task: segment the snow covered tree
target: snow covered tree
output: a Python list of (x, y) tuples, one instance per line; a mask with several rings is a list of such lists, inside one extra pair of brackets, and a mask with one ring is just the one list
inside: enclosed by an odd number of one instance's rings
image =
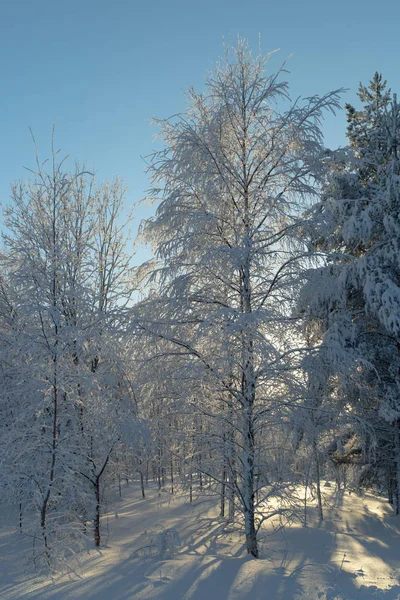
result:
[[(313, 295), (308, 304), (311, 313), (320, 323), (326, 346), (335, 346), (340, 357), (332, 372), (341, 373), (346, 383), (343, 388), (345, 402), (351, 409), (351, 417), (362, 418), (367, 426), (376, 435), (364, 437), (364, 449), (371, 458), (375, 447), (375, 460), (369, 458), (361, 475), (366, 481), (379, 481), (379, 472), (383, 475), (390, 497), (396, 505), (396, 513), (400, 510), (400, 465), (398, 387), (399, 367), (399, 249), (399, 158), (400, 112), (395, 94), (390, 100), (380, 77), (376, 75), (371, 85), (372, 94), (362, 87), (367, 106), (355, 130), (350, 122), (349, 137), (356, 154), (349, 163), (333, 163), (332, 174), (322, 202), (315, 210), (312, 237), (317, 248), (327, 253), (327, 264), (313, 272), (309, 289)], [(330, 289), (329, 298), (323, 290)], [(315, 293), (317, 279), (319, 292)]]
[[(232, 59), (229, 54), (208, 78), (204, 95), (189, 89), (189, 106), (186, 113), (159, 123), (166, 149), (155, 154), (150, 168), (155, 186), (151, 196), (161, 200), (154, 218), (144, 224), (144, 237), (154, 244), (158, 265), (151, 269), (154, 293), (136, 309), (136, 327), (151, 339), (163, 340), (163, 356), (173, 355), (177, 358), (173, 376), (191, 386), (190, 402), (196, 411), (219, 423), (219, 448), (225, 443), (223, 472), (211, 474), (216, 482), (231, 489), (243, 520), (248, 554), (258, 557), (257, 531), (268, 514), (266, 499), (270, 491), (262, 493), (266, 480), (257, 477), (264, 457), (267, 425), (279, 421), (281, 408), (294, 392), (295, 380), (291, 375), (299, 366), (290, 305), (302, 263), (286, 243), (297, 223), (302, 206), (316, 193), (323, 156), (320, 123), (325, 110), (334, 110), (338, 105), (337, 92), (290, 104), (287, 84), (279, 81), (280, 72), (267, 76), (264, 71), (270, 55), (253, 57), (245, 41), (239, 40)], [(235, 457), (232, 463), (232, 444), (227, 442), (227, 430), (234, 448)], [(287, 109), (278, 110), (277, 102), (286, 103)]]
[[(123, 190), (118, 179), (114, 184), (96, 185), (90, 172), (76, 166), (72, 172), (67, 171), (54, 148), (49, 169), (37, 159), (37, 168), (29, 182), (14, 184), (10, 203), (5, 209), (4, 251), (0, 258), (2, 272), (0, 333), (2, 344), (1, 364), (5, 379), (0, 403), (3, 420), (0, 437), (2, 452), (1, 464), (3, 479), (10, 490), (25, 488), (24, 503), (39, 514), (40, 534), (35, 546), (37, 560), (41, 555), (48, 564), (59, 550), (69, 552), (69, 541), (82, 539), (82, 521), (93, 521), (95, 542), (99, 545), (100, 483), (112, 451), (130, 427), (130, 435), (136, 419), (131, 386), (125, 371), (120, 317), (124, 302), (132, 293), (129, 260), (124, 250), (125, 241), (118, 218), (122, 207)], [(87, 488), (86, 481), (93, 483), (93, 490)]]
[[(362, 109), (358, 111), (350, 104), (346, 104), (347, 118), (348, 125), (347, 134), (351, 147), (360, 161), (371, 155), (372, 148), (378, 144), (379, 149), (379, 140), (376, 139), (376, 134), (381, 119), (386, 107), (390, 104), (391, 90), (386, 90), (386, 81), (383, 81), (382, 75), (376, 72), (368, 87), (360, 83), (357, 95), (363, 105)], [(359, 164), (359, 175), (363, 182), (374, 180), (373, 179), (376, 174), (376, 168), (371, 160), (367, 159), (364, 165)]]

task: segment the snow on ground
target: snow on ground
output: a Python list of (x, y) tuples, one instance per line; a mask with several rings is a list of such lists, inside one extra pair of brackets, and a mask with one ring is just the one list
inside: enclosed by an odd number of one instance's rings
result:
[[(52, 582), (33, 575), (24, 558), (20, 537), (10, 525), (10, 514), (3, 510), (0, 519), (0, 600), (276, 600), (400, 600), (400, 518), (394, 516), (384, 499), (370, 494), (338, 494), (331, 488), (325, 489), (325, 520), (319, 527), (315, 515), (311, 515), (307, 529), (297, 524), (265, 537), (261, 542), (262, 558), (257, 560), (247, 558), (240, 533), (227, 527), (216, 514), (212, 501), (190, 504), (181, 497), (172, 497), (164, 491), (159, 499), (155, 489), (150, 487), (146, 500), (141, 500), (138, 485), (124, 489), (124, 496), (103, 519), (103, 539), (108, 541), (101, 552), (83, 553), (80, 577), (60, 575)], [(137, 550), (148, 545), (162, 527), (177, 529), (182, 543), (173, 558), (165, 559), (159, 556), (148, 556), (149, 550)]]

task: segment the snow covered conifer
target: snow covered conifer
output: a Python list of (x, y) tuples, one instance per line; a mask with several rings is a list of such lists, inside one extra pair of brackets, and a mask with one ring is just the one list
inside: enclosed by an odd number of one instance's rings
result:
[[(335, 343), (341, 350), (342, 362), (335, 367), (347, 380), (348, 403), (352, 404), (352, 414), (362, 418), (375, 433), (375, 462), (367, 457), (364, 472), (375, 473), (369, 480), (384, 478), (390, 497), (396, 505), (397, 514), (400, 509), (400, 457), (398, 387), (398, 378), (400, 366), (399, 343), (400, 322), (399, 311), (400, 300), (399, 265), (400, 164), (399, 157), (400, 125), (400, 112), (396, 96), (390, 98), (380, 77), (376, 74), (369, 91), (362, 86), (360, 98), (368, 103), (356, 127), (350, 121), (349, 136), (355, 155), (349, 163), (333, 165), (332, 173), (322, 201), (314, 210), (313, 239), (318, 249), (326, 252), (327, 264), (315, 271), (310, 283), (311, 289), (317, 280), (333, 292), (329, 298), (323, 298), (320, 290), (309, 303), (309, 308), (317, 319), (326, 318), (322, 328), (326, 342)], [(354, 382), (353, 389), (349, 394), (352, 378)], [(345, 330), (346, 335), (337, 335)]]
[(373, 163), (367, 159), (366, 154), (370, 154), (373, 147), (379, 146), (379, 140), (376, 139), (376, 133), (378, 129), (383, 115), (390, 102), (391, 94), (391, 90), (386, 88), (386, 80), (383, 80), (382, 75), (376, 72), (368, 87), (360, 83), (357, 95), (363, 105), (362, 109), (358, 111), (350, 104), (346, 104), (347, 118), (348, 125), (347, 134), (351, 147), (358, 159), (362, 160), (366, 159), (363, 166), (359, 165), (359, 175), (363, 182), (372, 181), (376, 173), (376, 169)]

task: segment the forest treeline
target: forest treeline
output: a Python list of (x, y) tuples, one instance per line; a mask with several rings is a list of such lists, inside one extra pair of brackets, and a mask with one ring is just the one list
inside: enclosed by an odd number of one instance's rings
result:
[(53, 146), (50, 162), (38, 159), (26, 182), (15, 183), (4, 212), (3, 246), (0, 255), (0, 499), (17, 507), (20, 531), (31, 537), (35, 564), (51, 566), (70, 558), (82, 544), (101, 545), (101, 515), (108, 498), (134, 480), (146, 498), (145, 484), (150, 478), (172, 493), (187, 493), (188, 502), (202, 494), (214, 495), (221, 515), (243, 527), (247, 552), (258, 558), (258, 534), (265, 521), (279, 514), (286, 520), (306, 518), (294, 501), (298, 484), (314, 489), (321, 521), (325, 517), (320, 480), (335, 480), (338, 487), (375, 488), (400, 512), (400, 107), (380, 74), (358, 89), (359, 109), (346, 104), (348, 147), (330, 151), (323, 146), (323, 115), (341, 108), (341, 90), (292, 102), (283, 69), (270, 73), (269, 56), (252, 55), (245, 40), (240, 40), (209, 76), (202, 94), (189, 89), (187, 112), (158, 122), (164, 149), (152, 155), (149, 169), (152, 185), (148, 200), (156, 203), (156, 215), (140, 224), (139, 239), (153, 246), (153, 258), (138, 267), (132, 267), (133, 246), (124, 214), (124, 188), (120, 179), (101, 184), (82, 164), (70, 168)]

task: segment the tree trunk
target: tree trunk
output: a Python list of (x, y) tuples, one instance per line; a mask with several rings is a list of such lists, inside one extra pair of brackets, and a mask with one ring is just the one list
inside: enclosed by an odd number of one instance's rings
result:
[(247, 553), (252, 555), (253, 557), (258, 558), (259, 554), (257, 540), (255, 525), (254, 516), (254, 505), (249, 509), (245, 509), (245, 523), (246, 541), (246, 545)]
[(232, 397), (228, 402), (229, 425), (228, 436), (228, 458), (229, 475), (228, 498), (228, 521), (233, 522), (235, 515), (235, 497), (236, 475), (236, 449), (234, 436), (235, 436), (233, 424), (234, 420), (234, 414)]
[(310, 465), (309, 465), (306, 472), (305, 484), (304, 497), (304, 527), (307, 527), (307, 498), (309, 482), (309, 479)]
[(323, 514), (322, 497), (321, 493), (320, 476), (320, 465), (318, 451), (317, 446), (317, 442), (314, 438), (313, 447), (314, 445), (314, 454), (316, 470), (316, 478), (317, 496), (318, 506), (319, 520), (322, 522), (324, 518)]
[(220, 502), (220, 515), (221, 517), (225, 517), (225, 492), (226, 484), (225, 486), (226, 475), (226, 471), (225, 460), (224, 463), (222, 475), (221, 489)]
[[(258, 550), (255, 523), (255, 484), (254, 477), (255, 473), (254, 466), (255, 449), (254, 430), (254, 418), (253, 414), (255, 399), (255, 382), (253, 348), (253, 341), (251, 328), (242, 331), (242, 358), (243, 370), (242, 383), (244, 448), (242, 463), (244, 468), (243, 479), (243, 496), (247, 553), (258, 559)], [(245, 314), (251, 313), (250, 254), (250, 249), (246, 248), (248, 254), (243, 268), (242, 291), (242, 309)], [(245, 197), (246, 207), (245, 212), (247, 216), (248, 210), (247, 204), (248, 200), (246, 192)], [(248, 243), (248, 238), (246, 234), (246, 247)]]
[(49, 477), (49, 481), (46, 492), (44, 496), (41, 508), (41, 526), (44, 544), (46, 551), (46, 556), (48, 561), (51, 559), (47, 551), (49, 546), (48, 545), (47, 525), (46, 521), (47, 515), (47, 508), (51, 493), (51, 488), (54, 482), (56, 459), (56, 453), (58, 434), (58, 399), (57, 376), (57, 357), (53, 356), (54, 372), (53, 390), (54, 394), (53, 399), (53, 420), (52, 443), (51, 450), (52, 448), (52, 453)]
[(95, 481), (95, 488), (96, 506), (94, 524), (94, 536), (95, 546), (99, 548), (101, 540), (100, 533), (100, 477), (98, 476)]
[(394, 423), (395, 427), (395, 479), (394, 477), (395, 491), (394, 495), (395, 503), (395, 514), (398, 515), (400, 514), (400, 420), (398, 420)]
[(394, 492), (395, 484), (394, 486), (396, 468), (393, 460), (388, 460), (386, 467), (386, 477), (387, 487), (388, 501), (393, 507), (394, 503)]
[[(244, 439), (242, 464), (244, 468), (243, 479), (243, 496), (247, 553), (257, 558), (259, 557), (255, 524), (255, 483), (254, 479), (255, 471), (254, 466), (255, 450), (254, 427), (254, 417), (253, 413), (256, 396), (256, 383), (254, 365), (253, 335), (252, 326), (246, 323), (241, 333), (242, 339), (242, 364), (243, 372), (242, 376), (243, 420), (244, 427), (243, 431)], [(250, 224), (249, 195), (249, 187), (247, 181), (247, 150), (246, 146), (247, 134), (247, 124), (246, 109), (243, 107), (243, 130), (242, 151), (244, 214), (244, 235), (243, 240), (244, 260), (241, 267), (240, 293), (241, 297), (241, 308), (244, 315), (250, 316), (252, 309), (251, 248), (252, 234)]]
[(94, 526), (94, 536), (95, 546), (99, 547), (101, 542), (100, 531), (101, 504), (100, 484), (101, 478), (105, 470), (109, 460), (112, 450), (110, 450), (105, 459), (102, 467), (99, 472), (96, 476), (94, 481), (96, 505), (95, 513)]
[(243, 458), (244, 471), (243, 492), (244, 511), (245, 523), (246, 544), (247, 552), (256, 558), (259, 557), (255, 524), (255, 512), (254, 499), (255, 495), (254, 491), (255, 487), (254, 476), (254, 442), (253, 425), (251, 415), (246, 416), (246, 425), (247, 433), (245, 439), (245, 450)]
[(142, 499), (145, 499), (145, 492), (144, 483), (143, 472), (141, 468), (140, 471), (140, 479), (141, 489)]
[(158, 467), (157, 472), (158, 488), (160, 492), (162, 485), (162, 477), (161, 470), (162, 472), (161, 461), (161, 446), (159, 446), (158, 449)]

